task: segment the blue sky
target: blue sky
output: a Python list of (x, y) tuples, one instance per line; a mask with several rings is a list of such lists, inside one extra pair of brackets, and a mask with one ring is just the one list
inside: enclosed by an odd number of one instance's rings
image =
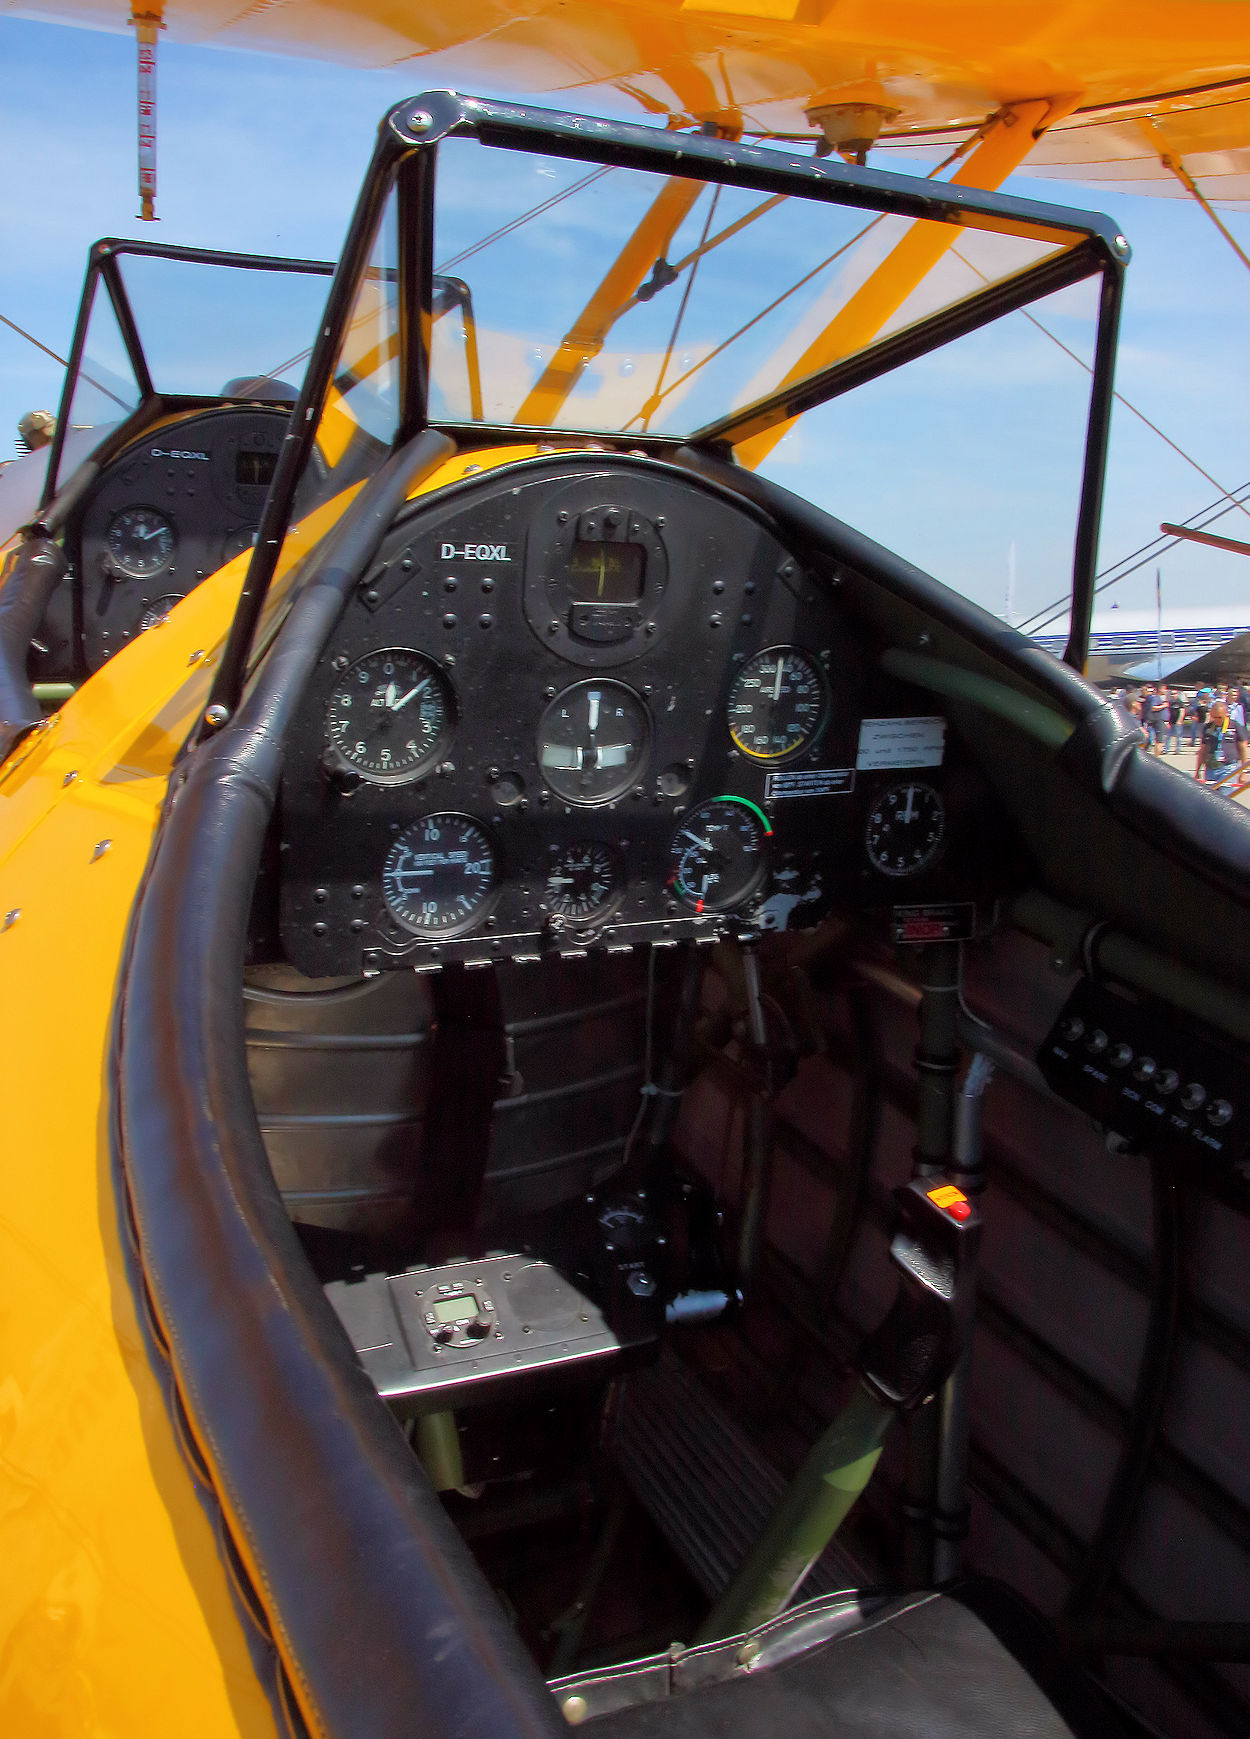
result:
[[(329, 258), (336, 255), (382, 111), (424, 83), (418, 62), (403, 76), (160, 42), (158, 225), (136, 219), (133, 39), (11, 19), (0, 21), (0, 61), (6, 72), (0, 119), (0, 312), (63, 354), (68, 343), (88, 244), (104, 234)], [(1008, 343), (987, 339), (932, 370), (904, 423), (887, 388), (811, 417), (769, 463), (771, 473), (862, 526), (999, 610), (1013, 571), (1017, 612), (1064, 587), (1063, 554), (1070, 516), (1073, 404), (1082, 389), (1078, 370), (1034, 331), (1021, 328)], [(1110, 195), (1017, 177), (1008, 187), (1039, 198), (1108, 210), (1133, 244), (1118, 382), (1128, 396), (1227, 488), (1250, 481), (1250, 275), (1192, 202)], [(1161, 518), (1182, 519), (1214, 498), (1216, 490), (1122, 411), (1115, 420), (1103, 545), (1104, 563), (1151, 539)], [(1210, 609), (1250, 623), (1250, 568), (1245, 559), (1190, 547), (1163, 559), (1165, 602), (1183, 616)], [(0, 326), (0, 457), (9, 452), (17, 418), (28, 408), (56, 404), (61, 370), (6, 328)], [(1153, 607), (1153, 570), (1119, 588), (1122, 610)], [(1216, 529), (1250, 539), (1250, 517), (1234, 512)], [(1250, 219), (1237, 213), (1227, 221), (1250, 246)], [(1052, 324), (1073, 336), (1070, 311), (1055, 309)]]

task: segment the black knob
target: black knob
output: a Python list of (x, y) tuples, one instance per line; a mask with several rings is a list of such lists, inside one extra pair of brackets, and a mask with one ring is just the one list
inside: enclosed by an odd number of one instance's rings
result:
[(1218, 1098), (1211, 1101), (1206, 1114), (1208, 1123), (1215, 1127), (1222, 1127), (1231, 1121), (1234, 1114), (1233, 1106), (1226, 1099)]
[(1077, 1042), (1084, 1034), (1086, 1029), (1084, 1021), (1077, 1015), (1065, 1016), (1060, 1022), (1058, 1030), (1060, 1038), (1068, 1042)]
[(453, 1327), (449, 1324), (442, 1324), (432, 1330), (432, 1337), (438, 1344), (447, 1344), (451, 1342), (453, 1337)]
[(1108, 1055), (1108, 1061), (1111, 1066), (1117, 1069), (1127, 1068), (1132, 1061), (1134, 1053), (1130, 1045), (1122, 1041), (1112, 1046)]
[(1085, 1048), (1092, 1055), (1099, 1055), (1107, 1049), (1109, 1042), (1108, 1034), (1101, 1029), (1096, 1028), (1088, 1035)]
[(1179, 1073), (1173, 1068), (1164, 1067), (1158, 1070), (1154, 1083), (1155, 1089), (1160, 1096), (1167, 1096), (1176, 1091), (1180, 1081)]
[(491, 1319), (484, 1314), (480, 1314), (475, 1318), (464, 1324), (466, 1335), (473, 1340), (480, 1340), (488, 1336), (491, 1331)]
[(1153, 1057), (1143, 1056), (1138, 1059), (1133, 1071), (1135, 1078), (1142, 1083), (1149, 1083), (1155, 1078), (1158, 1071), (1158, 1065)]
[(1181, 1090), (1180, 1095), (1180, 1104), (1187, 1110), (1197, 1110), (1205, 1103), (1208, 1093), (1202, 1084), (1195, 1082), (1187, 1082)]

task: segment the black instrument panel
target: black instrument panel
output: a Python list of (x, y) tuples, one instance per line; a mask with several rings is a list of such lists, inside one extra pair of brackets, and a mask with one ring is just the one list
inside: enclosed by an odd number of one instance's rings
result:
[(839, 606), (836, 588), (804, 565), (757, 516), (659, 462), (568, 455), (512, 469), (402, 513), (344, 613), (300, 707), (284, 774), (281, 814), (281, 937), (285, 955), (308, 976), (562, 953), (811, 925), (839, 907), (972, 897), (987, 890), (970, 865), (968, 812), (988, 800), (929, 704), (880, 676), (874, 651)]
[[(31, 668), (36, 679), (47, 680), (94, 672), (126, 643), (155, 625), (206, 577), (252, 545), (290, 411), (259, 404), (249, 408), (221, 407), (172, 420), (144, 433), (101, 472), (66, 533), (70, 573), (50, 604)], [(302, 496), (317, 486), (320, 472), (306, 478)]]

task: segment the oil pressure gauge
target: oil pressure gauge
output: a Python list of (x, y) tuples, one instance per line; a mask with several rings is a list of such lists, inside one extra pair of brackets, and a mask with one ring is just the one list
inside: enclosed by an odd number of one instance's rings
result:
[(725, 795), (699, 805), (682, 819), (670, 844), (668, 884), (675, 896), (697, 913), (727, 910), (744, 902), (759, 887), (768, 869), (767, 842), (772, 830), (763, 812), (745, 799)]
[(884, 875), (901, 878), (918, 873), (929, 866), (940, 854), (946, 830), (946, 813), (942, 797), (932, 785), (916, 781), (901, 781), (888, 787), (877, 796), (869, 815), (865, 838), (866, 851), (871, 864)]
[(741, 753), (759, 761), (780, 762), (813, 745), (824, 724), (828, 708), (828, 694), (825, 676), (817, 660), (797, 646), (779, 646), (758, 653), (738, 671), (729, 693), (727, 713), (730, 736)]

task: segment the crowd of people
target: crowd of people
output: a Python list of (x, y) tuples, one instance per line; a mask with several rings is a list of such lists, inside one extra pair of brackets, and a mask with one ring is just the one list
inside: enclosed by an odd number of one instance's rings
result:
[(1117, 690), (1112, 697), (1137, 723), (1152, 754), (1181, 754), (1186, 747), (1196, 750), (1194, 777), (1231, 795), (1240, 789), (1250, 755), (1250, 684), (1244, 680), (1233, 684), (1217, 684), (1186, 691), (1163, 682), (1147, 683), (1133, 691)]

